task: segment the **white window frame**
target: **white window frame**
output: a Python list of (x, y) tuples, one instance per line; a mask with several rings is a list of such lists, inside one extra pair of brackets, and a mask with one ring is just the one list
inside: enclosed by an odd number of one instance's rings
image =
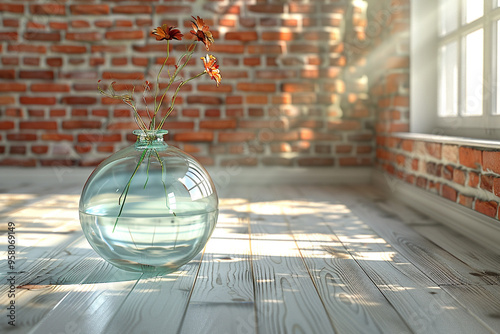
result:
[[(414, 132), (455, 136), (498, 140), (500, 136), (500, 114), (494, 114), (495, 110), (500, 110), (500, 101), (497, 101), (497, 47), (497, 34), (498, 30), (496, 22), (500, 20), (500, 9), (497, 5), (499, 0), (484, 0), (484, 15), (475, 21), (462, 25), (465, 20), (465, 14), (460, 9), (465, 7), (466, 0), (454, 0), (460, 3), (458, 15), (458, 28), (443, 37), (440, 33), (439, 0), (412, 0), (411, 5), (411, 29), (410, 34), (411, 51), (410, 113), (410, 131)], [(468, 116), (462, 115), (465, 107), (463, 101), (465, 79), (465, 73), (463, 57), (465, 53), (463, 40), (467, 34), (483, 27), (483, 43), (483, 94), (482, 98), (483, 116)], [(459, 49), (458, 55), (459, 63), (459, 80), (458, 89), (459, 103), (458, 107), (459, 115), (455, 116), (439, 116), (439, 93), (440, 47), (451, 41), (457, 41)]]

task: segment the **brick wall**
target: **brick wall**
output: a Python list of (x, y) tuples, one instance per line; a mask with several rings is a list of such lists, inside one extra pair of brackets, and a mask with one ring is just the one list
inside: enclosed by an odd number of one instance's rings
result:
[(500, 219), (499, 207), (500, 197), (500, 151), (482, 146), (472, 146), (468, 144), (453, 143), (448, 136), (433, 141), (409, 139), (402, 135), (378, 137), (379, 146), (377, 152), (378, 165), (387, 173), (405, 182), (433, 193), (466, 207), (494, 218)]
[[(374, 114), (368, 103), (365, 69), (367, 48), (354, 52), (356, 44), (367, 40), (364, 3), (338, 0), (309, 1), (151, 0), (122, 1), (96, 0), (90, 4), (80, 1), (20, 1), (0, 2), (0, 165), (40, 166), (57, 165), (94, 165), (113, 152), (134, 142), (131, 130), (135, 128), (130, 110), (126, 106), (99, 95), (96, 88), (98, 79), (114, 80), (124, 88), (126, 83), (140, 86), (159, 67), (165, 54), (164, 47), (150, 35), (151, 29), (163, 23), (178, 26), (186, 35), (191, 15), (200, 15), (211, 27), (216, 41), (210, 52), (218, 57), (223, 80), (218, 90), (209, 79), (194, 81), (180, 93), (175, 110), (163, 127), (170, 131), (167, 140), (198, 158), (206, 165), (286, 166), (295, 167), (325, 166), (340, 167), (372, 165), (374, 160)], [(200, 58), (203, 54), (201, 47), (187, 68), (190, 73), (203, 67)], [(171, 56), (182, 49), (185, 44), (179, 43)]]

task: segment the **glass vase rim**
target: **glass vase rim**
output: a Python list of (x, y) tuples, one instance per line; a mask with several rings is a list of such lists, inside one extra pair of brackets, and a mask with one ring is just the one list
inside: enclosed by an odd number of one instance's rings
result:
[(161, 129), (145, 130), (139, 129), (137, 129), (132, 131), (133, 134), (138, 136), (151, 135), (164, 135), (168, 133), (168, 130)]

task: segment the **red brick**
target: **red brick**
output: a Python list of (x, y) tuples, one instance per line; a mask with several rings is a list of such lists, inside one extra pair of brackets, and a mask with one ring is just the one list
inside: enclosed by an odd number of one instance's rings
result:
[(30, 87), (31, 91), (36, 92), (69, 92), (70, 88), (68, 84), (48, 83), (44, 83), (42, 84), (32, 84)]
[(56, 42), (61, 40), (61, 37), (59, 32), (49, 32), (31, 31), (33, 32), (28, 32), (24, 33), (24, 40), (43, 41), (49, 41)]
[(256, 92), (275, 92), (276, 90), (276, 85), (273, 83), (252, 83), (248, 82), (248, 83), (243, 82), (239, 82), (237, 85), (237, 89), (241, 91)]
[(47, 58), (46, 61), (47, 65), (53, 67), (61, 67), (63, 63), (63, 59), (59, 57), (55, 57), (53, 58)]
[(270, 131), (275, 131), (272, 129), (281, 129), (285, 126), (282, 120), (251, 120), (249, 121), (245, 120), (239, 122), (239, 127), (242, 128), (251, 128), (262, 129), (266, 129)]
[(337, 141), (343, 138), (339, 135), (331, 133), (327, 133), (316, 131), (309, 129), (301, 129), (300, 132), (300, 138), (301, 140), (314, 141)]
[(201, 130), (202, 129), (235, 129), (237, 124), (235, 120), (202, 120), (199, 125)]
[(57, 122), (53, 121), (22, 121), (19, 126), (21, 130), (30, 129), (39, 130), (37, 129), (48, 130), (56, 130), (57, 128)]
[(36, 160), (34, 159), (18, 159), (10, 158), (7, 158), (0, 160), (0, 166), (10, 166), (29, 167), (36, 167)]
[(328, 122), (328, 129), (333, 130), (347, 131), (352, 130), (358, 130), (362, 127), (361, 126), (360, 122), (356, 120), (335, 120), (337, 121), (332, 121)]
[(31, 151), (35, 154), (46, 154), (48, 151), (49, 147), (46, 145), (34, 145), (31, 147)]
[(23, 118), (24, 116), (23, 110), (22, 110), (19, 108), (6, 108), (5, 111), (5, 115), (11, 117), (19, 118)]
[(87, 117), (88, 115), (88, 111), (85, 109), (72, 109), (71, 112), (71, 116), (74, 117)]
[(128, 30), (120, 30), (116, 31), (109, 31), (105, 33), (105, 37), (106, 39), (115, 40), (129, 40), (140, 39), (144, 38), (144, 32), (141, 30), (136, 30), (132, 31)]
[(481, 179), (480, 188), (486, 190), (490, 192), (493, 192), (494, 177), (491, 175), (481, 175)]
[(126, 46), (122, 45), (92, 45), (91, 48), (91, 52), (94, 53), (100, 52), (107, 53), (122, 53), (126, 51)]
[(11, 69), (0, 69), (0, 79), (4, 79), (11, 80), (15, 79), (15, 70)]
[[(267, 41), (292, 41), (297, 38), (296, 33), (288, 31), (264, 31), (262, 34), (262, 40)], [(312, 53), (311, 49), (307, 52)]]
[(240, 131), (236, 132), (222, 132), (218, 134), (218, 141), (219, 143), (232, 142), (245, 142), (254, 140), (256, 136), (255, 133), (251, 132), (243, 132)]
[(36, 57), (25, 57), (23, 60), (23, 64), (29, 66), (39, 66), (40, 62), (40, 58)]
[(14, 129), (15, 125), (14, 126), (14, 122), (10, 121), (0, 121), (0, 130), (7, 130)]
[(25, 96), (21, 96), (20, 98), (20, 102), (21, 104), (32, 105), (51, 105), (56, 104), (56, 98), (54, 97), (39, 97)]
[(459, 169), (454, 169), (453, 176), (453, 182), (454, 182), (461, 185), (465, 185), (466, 175), (464, 171)]
[(115, 22), (115, 26), (118, 27), (125, 27), (130, 28), (128, 27), (133, 27), (133, 22), (130, 20), (116, 20)]
[(8, 45), (7, 51), (11, 52), (20, 53), (20, 52), (33, 53), (46, 53), (46, 46), (42, 45), (22, 44), (19, 44), (15, 45)]
[(405, 123), (400, 123), (396, 124), (391, 122), (388, 132), (394, 133), (392, 132), (408, 132), (409, 130), (409, 124)]
[(230, 31), (232, 32), (227, 32), (225, 35), (225, 39), (228, 40), (234, 40), (243, 42), (254, 41), (258, 39), (258, 37), (257, 32), (253, 31)]
[(62, 122), (62, 128), (65, 129), (71, 130), (72, 129), (97, 129), (101, 128), (101, 122), (99, 121), (85, 120), (68, 120)]
[(42, 109), (31, 109), (27, 111), (29, 112), (28, 113), (30, 117), (44, 117), (45, 115), (45, 111)]
[(452, 165), (445, 165), (447, 166), (443, 166), (442, 170), (442, 174), (445, 179), (450, 181), (453, 180), (454, 169)]
[(10, 155), (25, 155), (26, 153), (26, 146), (25, 146), (14, 145), (10, 147), (9, 152)]
[(37, 139), (37, 135), (35, 134), (27, 133), (23, 133), (21, 134), (7, 134), (7, 140), (12, 141), (36, 141)]
[(243, 104), (243, 97), (239, 96), (227, 96), (225, 102), (226, 104), (230, 105), (239, 104)]
[(473, 203), (475, 198), (461, 194), (459, 194), (459, 198), (458, 203), (462, 205), (471, 209), (472, 209)]
[(479, 199), (476, 199), (475, 204), (475, 211), (479, 212), (491, 217), (495, 217), (497, 213), (498, 203), (494, 201), (483, 201)]
[(92, 145), (86, 144), (79, 144), (81, 145), (76, 145), (74, 146), (75, 150), (78, 154), (84, 154), (89, 153), (92, 149)]
[(329, 166), (333, 166), (334, 164), (334, 159), (332, 158), (309, 157), (306, 157), (308, 158), (303, 157), (305, 158), (297, 158), (297, 162), (298, 166), (303, 167), (310, 167)]
[(49, 70), (22, 70), (20, 71), (19, 72), (19, 78), (24, 79), (33, 79), (50, 80), (54, 79), (54, 72)]
[(282, 5), (276, 4), (278, 5), (270, 4), (258, 4), (254, 5), (247, 5), (247, 9), (251, 12), (259, 13), (278, 14), (284, 13), (284, 6)]
[[(222, 54), (226, 53), (231, 54), (243, 54), (245, 49), (245, 46), (240, 44), (235, 45), (223, 44), (219, 44), (221, 43), (217, 44), (213, 44), (210, 48), (210, 51), (216, 54)], [(224, 77), (227, 78), (227, 74), (225, 74)], [(255, 52), (253, 53), (257, 53), (259, 52)]]
[(165, 14), (163, 13), (174, 14), (179, 13), (179, 14), (183, 13), (184, 14), (191, 14), (192, 8), (189, 6), (179, 6), (171, 5), (167, 6), (163, 5), (158, 5), (155, 10), (155, 14)]
[(24, 6), (23, 4), (5, 3), (0, 3), (0, 12), (7, 12), (21, 14), (24, 12)]
[(294, 93), (301, 92), (314, 92), (315, 90), (315, 84), (311, 82), (304, 82), (302, 83), (283, 83), (281, 86), (281, 90), (284, 92)]
[(102, 79), (117, 80), (144, 80), (144, 73), (142, 72), (103, 72), (102, 77), (104, 78)]
[(442, 149), (442, 158), (448, 162), (457, 163), (459, 159), (459, 147), (456, 145), (451, 145), (443, 144)]
[(152, 6), (150, 5), (122, 5), (120, 6), (115, 6), (112, 11), (113, 13), (118, 14), (150, 14), (152, 11)]
[(66, 14), (65, 5), (61, 4), (53, 3), (46, 3), (44, 4), (38, 4), (30, 5), (30, 11), (32, 14), (41, 15), (64, 15)]
[(269, 55), (274, 54), (280, 54), (282, 53), (282, 49), (280, 45), (249, 45), (248, 48), (248, 53), (251, 54), (265, 54)]
[(73, 141), (73, 135), (69, 134), (57, 133), (45, 133), (41, 135), (41, 139), (44, 141)]
[(61, 99), (62, 104), (67, 104), (74, 105), (85, 104), (94, 104), (97, 102), (97, 98), (88, 96), (66, 96)]
[(85, 134), (79, 134), (77, 138), (78, 142), (119, 142), (122, 140), (122, 136), (119, 134), (114, 134), (94, 133), (89, 133)]
[(197, 89), (198, 91), (205, 92), (211, 92), (218, 93), (216, 92), (223, 93), (228, 93), (232, 92), (232, 85), (227, 85), (222, 84), (217, 87), (216, 85), (212, 84), (198, 84)]
[(49, 26), (52, 30), (67, 30), (68, 28), (68, 23), (66, 22), (51, 22), (50, 21)]
[(76, 45), (53, 45), (50, 47), (52, 52), (60, 53), (75, 54), (79, 54), (86, 53), (87, 49), (86, 46)]
[(223, 100), (221, 98), (214, 96), (205, 96), (195, 95), (191, 95), (187, 97), (187, 103), (190, 104), (202, 104), (215, 105), (219, 105), (223, 104)]
[(26, 85), (23, 83), (9, 82), (11, 83), (1, 83), (0, 81), (0, 92), (22, 92), (26, 91)]
[(188, 142), (212, 142), (214, 138), (214, 134), (211, 132), (204, 132), (201, 131), (197, 132), (192, 132), (178, 133), (174, 135), (174, 139), (175, 141)]
[(414, 141), (410, 140), (403, 140), (401, 144), (401, 147), (404, 151), (411, 152), (413, 151), (413, 147)]
[(426, 142), (425, 145), (427, 153), (428, 154), (438, 159), (441, 159), (441, 152), (442, 144), (438, 143), (432, 143)]
[(153, 22), (151, 18), (140, 18), (136, 19), (136, 25), (139, 26), (144, 26), (149, 28), (149, 27), (153, 25)]
[(466, 167), (472, 168), (475, 169), (480, 169), (482, 164), (482, 152), (479, 150), (471, 148), (465, 147), (460, 147), (459, 150), (459, 160), (460, 164)]
[(99, 32), (72, 32), (68, 32), (66, 35), (66, 40), (81, 41), (98, 41), (102, 39), (102, 38)]
[(427, 184), (428, 180), (425, 178), (421, 176), (419, 176), (418, 178), (417, 176), (416, 182), (416, 186), (421, 188), (425, 189), (427, 188)]
[[(10, 18), (5, 18), (4, 20), (3, 18), (3, 23), (4, 27), (8, 27), (17, 28), (19, 27), (19, 21), (18, 19)], [(1, 4), (0, 7), (1, 8)], [(1, 12), (1, 9), (0, 10)]]
[(13, 41), (17, 41), (18, 39), (18, 33), (16, 32), (0, 32), (0, 41), (8, 41), (6, 42)]
[[(286, 79), (296, 77), (295, 72), (286, 70), (279, 70), (265, 69), (267, 70), (256, 71), (256, 77), (260, 79), (266, 79), (270, 80), (281, 79)], [(259, 59), (261, 58), (256, 58)]]
[(396, 164), (399, 166), (404, 166), (406, 161), (406, 157), (405, 156), (401, 154), (397, 154), (396, 157)]
[(220, 20), (219, 18), (218, 24), (219, 26), (230, 27), (234, 28), (236, 25), (236, 20), (232, 19), (225, 18), (221, 18)]
[(72, 5), (70, 6), (70, 10), (72, 15), (108, 15), (110, 12), (109, 7), (108, 5), (100, 4), (98, 5), (86, 4), (84, 5)]
[(19, 58), (15, 57), (3, 57), (2, 60), (2, 64), (7, 66), (9, 65), (13, 65), (17, 66), (19, 63)]
[(470, 172), (468, 173), (469, 177), (468, 186), (474, 188), (478, 187), (480, 181), (480, 177), (478, 173), (474, 172)]
[(486, 151), (482, 152), (482, 162), (483, 170), (490, 171), (495, 173), (500, 174), (500, 151)]
[(441, 192), (442, 197), (443, 197), (450, 200), (454, 202), (456, 202), (457, 198), (457, 191), (453, 188), (445, 184), (443, 184), (442, 189), (442, 194)]

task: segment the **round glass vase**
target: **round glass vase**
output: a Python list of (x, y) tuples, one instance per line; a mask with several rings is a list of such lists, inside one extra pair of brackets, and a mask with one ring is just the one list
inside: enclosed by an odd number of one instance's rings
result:
[(176, 270), (197, 255), (203, 248), (214, 230), (218, 215), (218, 199), (215, 187), (207, 171), (191, 156), (179, 149), (168, 145), (162, 138), (168, 132), (164, 130), (148, 131), (136, 130), (137, 140), (135, 144), (119, 151), (104, 160), (92, 173), (84, 186), (79, 203), (79, 215), (82, 228), (89, 243), (98, 254), (113, 265), (124, 270), (149, 273), (167, 274)]

